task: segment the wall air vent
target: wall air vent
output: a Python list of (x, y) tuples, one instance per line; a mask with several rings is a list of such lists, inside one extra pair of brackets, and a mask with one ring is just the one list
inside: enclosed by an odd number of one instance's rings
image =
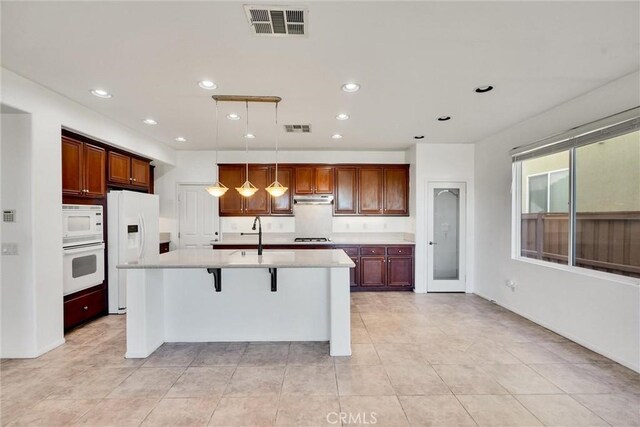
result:
[(311, 126), (310, 124), (298, 125), (293, 125), (289, 124), (291, 125), (284, 125), (285, 129), (287, 133), (311, 133)]
[(244, 8), (253, 33), (259, 36), (281, 37), (286, 36), (306, 36), (308, 31), (308, 13), (305, 8), (281, 6), (253, 5), (245, 5)]

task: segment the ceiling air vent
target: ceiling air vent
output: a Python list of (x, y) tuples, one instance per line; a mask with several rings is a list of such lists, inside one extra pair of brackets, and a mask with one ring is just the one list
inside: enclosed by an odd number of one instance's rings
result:
[(311, 126), (310, 124), (307, 124), (303, 125), (284, 125), (285, 129), (287, 133), (310, 133), (311, 131)]
[(254, 34), (261, 36), (283, 37), (284, 36), (305, 36), (307, 33), (307, 10), (303, 8), (297, 8), (282, 6), (244, 5), (245, 11)]

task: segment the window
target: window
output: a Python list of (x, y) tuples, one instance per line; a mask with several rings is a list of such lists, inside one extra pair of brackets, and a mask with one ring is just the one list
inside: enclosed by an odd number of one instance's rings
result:
[(614, 117), (605, 119), (609, 124), (596, 123), (574, 130), (572, 135), (555, 141), (545, 140), (526, 151), (516, 149), (514, 155), (514, 170), (517, 189), (514, 193), (514, 205), (516, 209), (519, 235), (515, 236), (517, 256), (640, 278), (640, 125), (640, 107), (624, 114), (624, 119)]

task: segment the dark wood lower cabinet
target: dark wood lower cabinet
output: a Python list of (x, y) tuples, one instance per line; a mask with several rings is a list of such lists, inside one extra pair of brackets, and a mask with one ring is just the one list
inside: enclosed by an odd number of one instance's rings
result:
[(159, 253), (161, 254), (166, 253), (170, 251), (170, 242), (159, 243)]
[(386, 258), (383, 256), (362, 256), (360, 259), (360, 286), (365, 287), (384, 287), (386, 283)]
[[(343, 249), (354, 263), (354, 267), (350, 269), (350, 284), (352, 292), (361, 291), (409, 291), (414, 289), (414, 245), (410, 244), (391, 246), (364, 246), (324, 244), (295, 245), (279, 244), (274, 245), (266, 244), (263, 249), (270, 250), (315, 249)], [(213, 250), (255, 250), (257, 245), (245, 244), (238, 245), (214, 244)]]
[(71, 295), (71, 299), (64, 301), (64, 329), (68, 330), (93, 318), (105, 314), (106, 288), (103, 284), (96, 288), (90, 288), (88, 293), (83, 293), (79, 296)]
[(389, 256), (387, 259), (387, 285), (390, 287), (405, 287), (413, 285), (413, 257), (407, 257)]

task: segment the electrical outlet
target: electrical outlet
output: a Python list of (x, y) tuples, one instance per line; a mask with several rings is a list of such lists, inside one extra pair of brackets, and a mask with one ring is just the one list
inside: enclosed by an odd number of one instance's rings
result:
[(18, 244), (16, 243), (2, 243), (2, 255), (18, 255)]

